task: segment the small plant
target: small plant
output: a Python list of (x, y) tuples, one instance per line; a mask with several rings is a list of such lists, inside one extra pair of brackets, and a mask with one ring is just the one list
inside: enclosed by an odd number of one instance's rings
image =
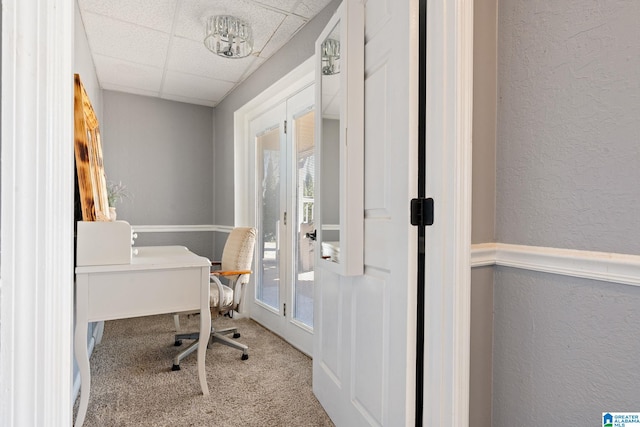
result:
[(110, 207), (115, 207), (116, 203), (119, 203), (123, 201), (123, 199), (132, 197), (124, 184), (120, 180), (119, 182), (107, 181), (107, 187), (108, 203)]

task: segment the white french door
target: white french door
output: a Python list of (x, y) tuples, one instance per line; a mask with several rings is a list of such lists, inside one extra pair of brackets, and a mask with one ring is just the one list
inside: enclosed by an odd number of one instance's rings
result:
[(314, 89), (311, 85), (283, 101), (252, 120), (249, 125), (251, 138), (255, 145), (255, 197), (258, 234), (256, 258), (255, 290), (251, 313), (253, 318), (307, 354), (312, 355), (314, 263), (314, 242), (315, 238), (314, 209), (315, 149), (314, 136)]

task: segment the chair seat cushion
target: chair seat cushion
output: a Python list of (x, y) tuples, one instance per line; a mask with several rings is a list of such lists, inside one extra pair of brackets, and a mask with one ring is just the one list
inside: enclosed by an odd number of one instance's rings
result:
[(220, 303), (219, 289), (217, 283), (210, 283), (210, 307), (227, 307), (232, 305), (234, 298), (233, 291), (229, 286), (222, 285), (223, 291), (222, 302)]

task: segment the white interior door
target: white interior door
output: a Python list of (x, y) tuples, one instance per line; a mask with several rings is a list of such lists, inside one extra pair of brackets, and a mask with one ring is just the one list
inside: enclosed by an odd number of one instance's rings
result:
[(309, 86), (250, 121), (250, 132), (255, 143), (256, 161), (256, 213), (258, 233), (255, 291), (251, 312), (253, 318), (282, 337), (305, 353), (312, 354), (313, 315), (314, 257), (314, 182), (315, 168), (313, 87)]
[[(471, 105), (473, 14), (473, 1), (448, 0), (440, 2), (421, 0), (391, 3), (387, 0), (367, 0), (365, 7), (365, 54), (364, 275), (355, 277), (343, 277), (316, 265), (315, 325), (313, 367), (313, 391), (337, 426), (469, 426), (469, 296)], [(417, 360), (417, 311), (418, 239), (417, 228), (409, 224), (409, 201), (418, 196), (418, 146), (420, 133), (426, 136), (426, 196), (435, 199), (435, 220), (422, 242), (427, 252), (419, 254), (426, 259), (424, 298), (426, 316), (420, 326), (424, 331), (424, 360)], [(419, 74), (419, 53), (427, 54), (423, 72)], [(426, 82), (425, 96), (418, 98), (420, 79)], [(420, 51), (418, 40), (428, 40), (424, 51)], [(345, 4), (362, 0), (343, 0)]]
[[(417, 126), (415, 109), (417, 104), (417, 80), (411, 66), (416, 64), (416, 52), (412, 50), (413, 29), (411, 2), (389, 2), (381, 0), (368, 0), (365, 7), (366, 35), (364, 82), (365, 113), (364, 117), (364, 229), (364, 270), (361, 276), (341, 276), (318, 263), (316, 269), (316, 300), (313, 369), (314, 393), (337, 426), (396, 426), (413, 425), (415, 402), (415, 328), (417, 232), (409, 223), (409, 202), (417, 193)], [(320, 174), (331, 174), (325, 167), (324, 147)], [(349, 31), (347, 22), (340, 22), (340, 34)], [(325, 201), (324, 176), (319, 179), (323, 186), (321, 204)], [(363, 3), (356, 0), (345, 0), (343, 4)], [(346, 174), (352, 173), (347, 160)], [(340, 122), (340, 126), (352, 125)]]

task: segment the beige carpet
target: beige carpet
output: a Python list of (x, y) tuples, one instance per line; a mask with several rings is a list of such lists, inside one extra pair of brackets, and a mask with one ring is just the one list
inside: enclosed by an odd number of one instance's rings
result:
[[(202, 396), (198, 379), (195, 353), (183, 360), (180, 371), (171, 371), (172, 360), (178, 348), (173, 346), (174, 329), (172, 315), (155, 316), (106, 322), (102, 343), (95, 348), (91, 361), (92, 386), (85, 426), (330, 426), (334, 426), (312, 393), (312, 360), (252, 320), (246, 319), (233, 320), (226, 318), (214, 319), (214, 325), (221, 327), (237, 324), (242, 335), (238, 340), (249, 346), (249, 359), (242, 362), (240, 351), (215, 343), (207, 352), (206, 364), (210, 396)], [(198, 317), (188, 318), (181, 316), (182, 330), (198, 331)]]

